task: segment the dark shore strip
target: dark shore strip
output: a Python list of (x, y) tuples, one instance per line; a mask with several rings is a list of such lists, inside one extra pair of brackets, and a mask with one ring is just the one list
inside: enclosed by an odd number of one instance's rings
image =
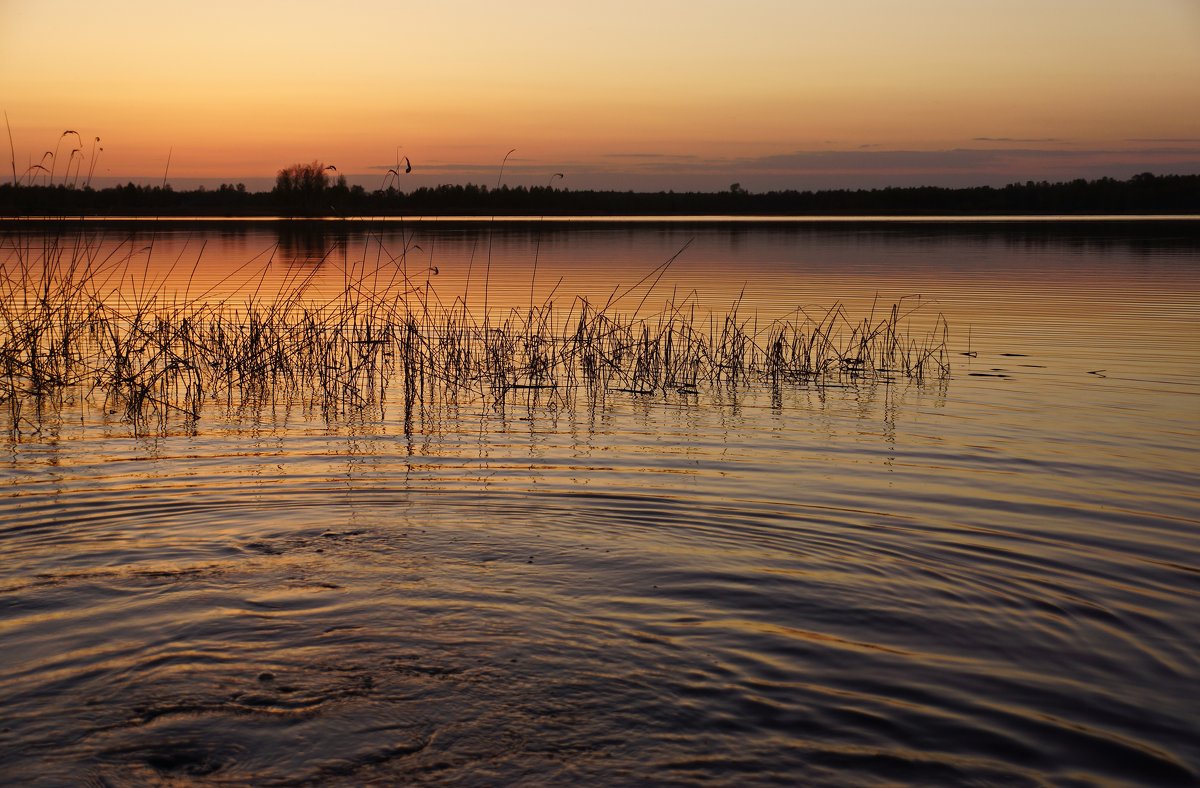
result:
[(1200, 215), (1200, 175), (1156, 175), (1144, 173), (1125, 180), (1106, 178), (1055, 183), (1030, 181), (997, 188), (891, 187), (882, 189), (748, 192), (736, 184), (722, 192), (631, 192), (580, 190), (558, 187), (446, 185), (403, 191), (394, 185), (372, 190), (342, 182), (317, 184), (307, 191), (279, 185), (269, 191), (251, 192), (239, 184), (223, 184), (217, 189), (175, 190), (169, 185), (126, 185), (97, 189), (66, 184), (0, 183), (0, 217), (80, 217), (84, 216), (197, 217), (390, 217), (417, 216), (634, 217), (638, 216), (773, 217), (959, 217), (1135, 215)]

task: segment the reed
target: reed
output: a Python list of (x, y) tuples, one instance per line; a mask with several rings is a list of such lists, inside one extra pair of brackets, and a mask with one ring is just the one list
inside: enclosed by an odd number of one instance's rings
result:
[[(194, 268), (183, 289), (149, 276), (148, 249), (125, 244), (102, 253), (99, 244), (47, 237), (39, 249), (11, 243), (0, 273), (0, 397), (8, 429), (17, 436), (38, 430), (43, 417), (68, 405), (97, 408), (142, 432), (164, 430), (175, 421), (198, 423), (209, 405), (239, 408), (299, 406), (331, 422), (398, 404), (407, 425), (445, 404), (470, 400), (501, 408), (519, 401), (561, 407), (600, 402), (611, 396), (666, 397), (718, 388), (809, 386), (945, 377), (949, 371), (946, 321), (938, 314), (927, 331), (911, 331), (912, 317), (926, 306), (908, 298), (855, 320), (840, 303), (818, 312), (797, 309), (789, 318), (763, 323), (740, 311), (740, 299), (724, 314), (698, 313), (694, 300), (666, 297), (654, 312), (645, 311), (671, 259), (600, 305), (581, 297), (545, 301), (505, 311), (485, 302), (482, 313), (473, 312), (465, 295), (444, 304), (430, 281), (431, 268), (410, 272), (406, 250), (372, 261), (327, 255), (320, 265), (290, 271), (281, 282), (266, 283), (271, 259), (250, 261), (229, 277), (241, 277), (240, 296), (216, 298), (216, 287), (193, 293)], [(616, 307), (641, 296), (631, 313)], [(342, 282), (334, 293), (324, 289), (331, 278)]]

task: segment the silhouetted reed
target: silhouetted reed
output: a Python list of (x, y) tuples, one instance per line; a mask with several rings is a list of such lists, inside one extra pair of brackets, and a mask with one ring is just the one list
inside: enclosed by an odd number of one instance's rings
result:
[[(406, 423), (440, 405), (468, 400), (503, 407), (518, 400), (568, 408), (582, 398), (593, 404), (612, 396), (664, 397), (716, 388), (772, 387), (942, 377), (948, 373), (947, 326), (941, 315), (923, 318), (927, 331), (910, 331), (911, 317), (921, 304), (902, 301), (855, 320), (840, 303), (815, 314), (802, 310), (764, 325), (734, 304), (726, 314), (698, 313), (695, 302), (666, 299), (657, 311), (643, 313), (670, 260), (602, 305), (575, 296), (565, 308), (550, 298), (521, 308), (472, 310), (465, 295), (443, 304), (429, 280), (430, 270), (410, 272), (404, 254), (375, 263), (340, 264), (329, 256), (319, 265), (290, 267), (282, 283), (266, 283), (269, 263), (243, 266), (239, 296), (217, 298), (214, 288), (196, 294), (194, 282), (151, 278), (132, 246), (100, 254), (99, 247), (47, 238), (40, 249), (14, 246), (0, 272), (0, 395), (13, 434), (36, 430), (41, 413), (65, 406), (96, 407), (143, 430), (163, 429), (175, 419), (197, 422), (210, 404), (234, 408), (299, 405), (331, 421), (398, 403)], [(618, 310), (617, 304), (641, 295), (633, 312)], [(328, 292), (329, 271), (340, 273), (341, 287)]]

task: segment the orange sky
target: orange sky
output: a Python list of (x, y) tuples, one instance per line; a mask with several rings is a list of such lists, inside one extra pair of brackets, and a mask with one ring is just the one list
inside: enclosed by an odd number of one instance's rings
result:
[(77, 142), (62, 130), (78, 130), (86, 159), (94, 136), (101, 138), (96, 178), (159, 182), (170, 158), (168, 180), (179, 187), (209, 178), (265, 186), (281, 165), (320, 158), (368, 187), (378, 186), (399, 152), (415, 164), (406, 186), (452, 181), (495, 183), (505, 152), (517, 148), (504, 172), (506, 183), (543, 183), (556, 171), (574, 188), (723, 188), (735, 180), (750, 190), (924, 183), (969, 184), (1159, 172), (1200, 172), (1200, 4), (1194, 0), (873, 0), (619, 1), (602, 3), (453, 0), (423, 4), (363, 0), (340, 3), (209, 0), (205, 3), (0, 0), (0, 105), (10, 122), (18, 177), (58, 145), (58, 179)]

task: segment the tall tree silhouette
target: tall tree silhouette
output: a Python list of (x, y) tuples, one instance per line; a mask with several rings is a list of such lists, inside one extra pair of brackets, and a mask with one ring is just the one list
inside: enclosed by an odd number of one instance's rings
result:
[(333, 169), (316, 160), (307, 164), (297, 163), (278, 171), (273, 193), (281, 210), (292, 215), (314, 216), (326, 213), (328, 208), (326, 194), (331, 184), (326, 170)]

